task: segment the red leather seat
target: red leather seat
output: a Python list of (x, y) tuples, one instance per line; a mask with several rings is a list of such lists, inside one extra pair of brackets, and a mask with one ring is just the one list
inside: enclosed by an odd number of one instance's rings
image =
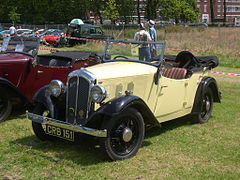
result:
[(179, 62), (171, 61), (166, 61), (165, 60), (164, 65), (168, 64), (173, 66), (174, 67), (178, 67), (180, 63)]
[(169, 69), (164, 69), (163, 76), (168, 78), (177, 79), (184, 79), (186, 78), (187, 70), (184, 68), (174, 68), (176, 67)]

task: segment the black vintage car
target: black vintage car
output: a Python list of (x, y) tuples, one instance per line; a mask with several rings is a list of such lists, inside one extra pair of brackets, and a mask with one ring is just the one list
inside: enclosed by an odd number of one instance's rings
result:
[(113, 39), (113, 36), (109, 34), (105, 34), (101, 27), (99, 26), (94, 25), (90, 24), (82, 24), (78, 25), (74, 24), (70, 24), (68, 27), (67, 32), (67, 37), (69, 37), (69, 44), (72, 45), (78, 44), (82, 44), (86, 43), (86, 40), (82, 39), (73, 39), (76, 38), (82, 38), (98, 40), (102, 40)]

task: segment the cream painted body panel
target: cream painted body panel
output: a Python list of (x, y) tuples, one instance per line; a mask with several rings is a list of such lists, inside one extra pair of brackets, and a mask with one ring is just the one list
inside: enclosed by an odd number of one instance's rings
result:
[[(86, 68), (96, 76), (97, 80), (97, 84), (101, 84), (106, 88), (107, 92), (107, 97), (104, 102), (106, 102), (116, 97), (125, 95), (125, 91), (128, 90), (133, 92), (132, 94), (139, 97), (144, 100), (155, 116), (160, 122), (162, 122), (189, 114), (192, 109), (197, 88), (202, 78), (206, 75), (201, 72), (195, 73), (188, 79), (177, 80), (164, 77), (161, 77), (158, 85), (155, 85), (154, 80), (154, 75), (157, 71), (157, 68), (153, 66), (140, 63), (130, 62), (115, 62), (105, 63), (94, 66)], [(99, 107), (95, 107), (96, 109)]]
[(193, 106), (196, 93), (199, 84), (204, 76), (206, 76), (206, 73), (198, 72), (200, 73), (194, 73), (190, 78), (186, 79), (177, 80), (164, 77), (161, 77), (160, 81), (160, 85), (161, 87), (157, 97), (156, 107), (154, 111), (154, 113), (157, 119), (161, 122), (184, 116), (185, 115), (190, 114)]
[(105, 63), (93, 66), (86, 69), (90, 71), (97, 77), (97, 84), (101, 84), (106, 88), (107, 92), (107, 97), (104, 102), (106, 102), (116, 97), (125, 95), (125, 91), (128, 90), (132, 91), (134, 95), (139, 97), (143, 99), (150, 109), (153, 110), (156, 101), (156, 97), (158, 90), (158, 86), (155, 85), (153, 79), (156, 72), (157, 68), (153, 66), (140, 63), (128, 62), (115, 62), (111, 63)]

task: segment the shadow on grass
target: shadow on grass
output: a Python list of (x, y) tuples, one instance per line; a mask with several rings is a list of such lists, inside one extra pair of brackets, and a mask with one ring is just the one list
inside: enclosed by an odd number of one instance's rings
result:
[(8, 121), (16, 119), (22, 119), (26, 118), (26, 112), (27, 108), (26, 107), (22, 107), (18, 106), (17, 107), (13, 107), (11, 114), (6, 121)]
[[(63, 160), (69, 160), (77, 164), (80, 164), (86, 166), (100, 163), (109, 161), (107, 156), (99, 144), (99, 140), (93, 137), (82, 135), (77, 135), (75, 143), (60, 139), (59, 139), (52, 141), (41, 141), (34, 135), (26, 137), (10, 142), (16, 145), (20, 145), (26, 148), (27, 151), (27, 149), (31, 149), (32, 150), (27, 153), (31, 153), (33, 155), (37, 155), (37, 156), (52, 162), (59, 162)], [(33, 148), (34, 151), (32, 151)]]
[(146, 137), (145, 137), (146, 139), (151, 137), (160, 135), (166, 132), (177, 128), (183, 126), (195, 124), (193, 123), (193, 119), (189, 116), (186, 116), (184, 117), (183, 117), (172, 120), (161, 123), (161, 127), (159, 128), (160, 127), (155, 127), (151, 129), (149, 129), (146, 133)]
[[(69, 160), (76, 164), (80, 164), (84, 166), (88, 166), (90, 165), (97, 164), (110, 161), (107, 156), (102, 147), (100, 146), (99, 139), (90, 136), (84, 135), (79, 135), (77, 134), (75, 138), (77, 140), (74, 143), (60, 139), (55, 141), (41, 141), (34, 135), (22, 138), (16, 140), (11, 142), (12, 144), (23, 146), (30, 155), (37, 156), (51, 162), (55, 162), (57, 163), (63, 160)], [(192, 120), (186, 116), (185, 118), (181, 118), (170, 121), (163, 123), (161, 128), (154, 128), (147, 131), (145, 140), (143, 142), (142, 146), (150, 146), (152, 143), (147, 139), (149, 138), (160, 135), (166, 132), (179, 127), (188, 125), (192, 124)]]

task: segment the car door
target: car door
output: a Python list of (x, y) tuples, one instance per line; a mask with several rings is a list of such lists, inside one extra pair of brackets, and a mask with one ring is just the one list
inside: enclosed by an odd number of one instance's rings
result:
[(101, 28), (99, 27), (91, 27), (90, 30), (90, 35), (92, 39), (104, 39), (105, 37), (103, 32)]
[(185, 108), (187, 104), (186, 100), (187, 98), (187, 91), (188, 79), (181, 79), (179, 80), (167, 78), (163, 76), (160, 79), (158, 87), (159, 90), (157, 94), (156, 106), (154, 114), (160, 121), (165, 121), (170, 119), (179, 117), (179, 116)]

